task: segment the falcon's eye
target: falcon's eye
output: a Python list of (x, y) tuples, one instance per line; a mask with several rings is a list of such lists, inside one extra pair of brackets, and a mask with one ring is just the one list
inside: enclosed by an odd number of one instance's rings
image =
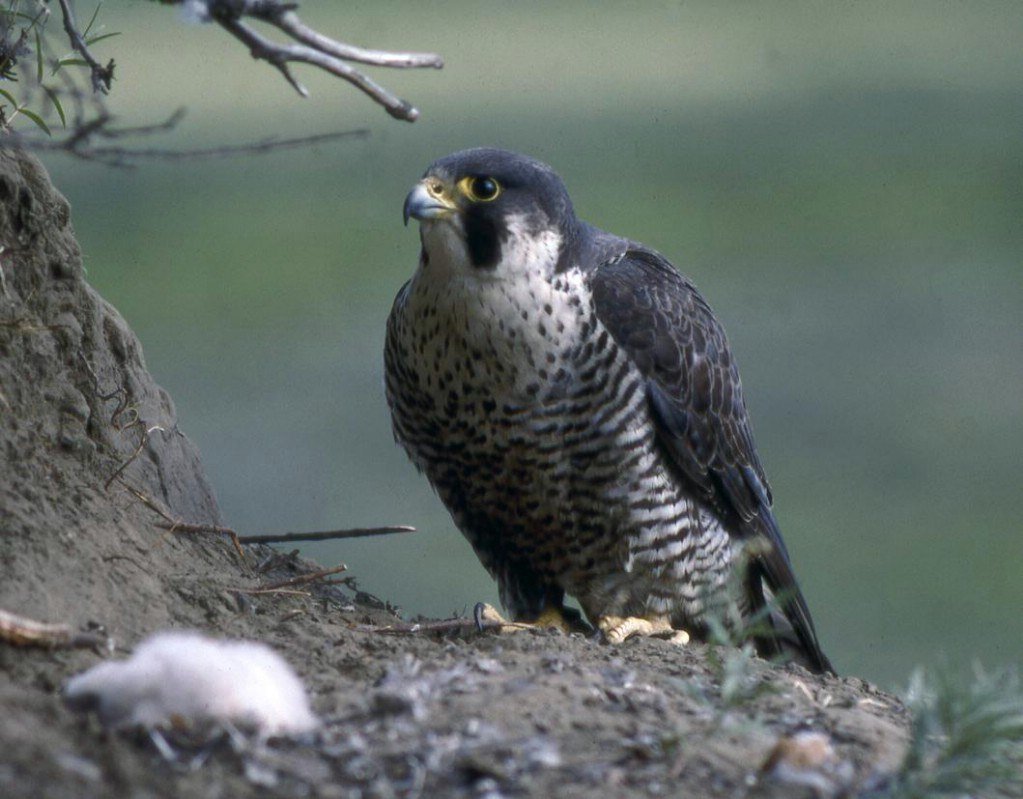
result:
[(498, 182), (490, 177), (472, 176), (461, 179), (458, 185), (466, 196), (471, 200), (475, 202), (488, 202), (494, 200), (500, 194), (501, 188)]

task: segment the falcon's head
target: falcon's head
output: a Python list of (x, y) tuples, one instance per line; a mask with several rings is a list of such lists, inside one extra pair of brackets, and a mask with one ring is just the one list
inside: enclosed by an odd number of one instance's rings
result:
[(549, 275), (555, 271), (562, 255), (577, 236), (579, 227), (567, 192), (561, 180), (549, 166), (531, 158), (500, 149), (478, 148), (454, 153), (433, 163), (406, 198), (404, 206), (405, 222), (411, 217), (420, 221), (425, 267), (435, 264), (457, 273), (500, 278), (514, 277), (526, 271), (540, 271)]

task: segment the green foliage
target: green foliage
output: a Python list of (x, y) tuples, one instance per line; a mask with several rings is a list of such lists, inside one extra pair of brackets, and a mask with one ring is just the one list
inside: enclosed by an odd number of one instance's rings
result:
[(761, 679), (755, 663), (757, 657), (753, 639), (758, 635), (772, 633), (768, 619), (771, 607), (767, 606), (750, 618), (743, 618), (737, 602), (733, 598), (721, 611), (709, 613), (706, 619), (709, 644), (708, 659), (718, 690), (720, 709), (726, 711), (753, 701), (771, 690), (770, 684)]
[(1014, 671), (990, 676), (976, 667), (973, 681), (964, 686), (945, 670), (930, 675), (919, 669), (911, 680), (907, 700), (913, 716), (909, 748), (898, 773), (880, 795), (889, 799), (930, 799), (965, 795), (998, 796), (1018, 796), (1023, 794), (1023, 697), (1018, 676)]
[(754, 614), (747, 616), (742, 613), (740, 601), (751, 559), (755, 554), (756, 544), (748, 544), (739, 558), (730, 577), (726, 600), (722, 601), (709, 593), (702, 599), (708, 610), (703, 620), (707, 628), (708, 660), (717, 694), (717, 709), (721, 714), (751, 702), (773, 689), (763, 680), (756, 665), (757, 654), (754, 642), (756, 638), (774, 635), (770, 620), (772, 610), (777, 611), (777, 598), (773, 598)]
[[(90, 65), (75, 51), (59, 56), (52, 56), (52, 43), (59, 41), (66, 43), (66, 35), (60, 23), (51, 24), (50, 6), (42, 0), (8, 0), (7, 8), (0, 9), (0, 81), (14, 85), (0, 92), (0, 132), (12, 130), (19, 116), (26, 119), (47, 135), (51, 135), (50, 123), (54, 115), (64, 129), (68, 125), (68, 116), (65, 106), (68, 98), (73, 98), (78, 106), (91, 91)], [(97, 3), (82, 37), (88, 47), (118, 35), (118, 32), (103, 32), (103, 26), (95, 26), (103, 3)]]

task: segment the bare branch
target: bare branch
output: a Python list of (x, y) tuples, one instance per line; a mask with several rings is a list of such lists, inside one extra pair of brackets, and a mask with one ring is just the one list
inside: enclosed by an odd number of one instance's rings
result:
[[(0, 104), (0, 143), (39, 151), (64, 152), (75, 157), (118, 167), (132, 167), (134, 161), (144, 159), (176, 160), (261, 154), (369, 135), (365, 130), (348, 130), (280, 140), (273, 138), (227, 146), (191, 149), (126, 147), (102, 141), (172, 130), (181, 119), (183, 108), (163, 122), (134, 128), (117, 128), (105, 102), (114, 76), (114, 60), (104, 66), (89, 50), (88, 28), (79, 30), (71, 0), (58, 0), (65, 32), (80, 64), (88, 70), (59, 69), (73, 59), (53, 57), (47, 36), (36, 36), (39, 79), (34, 82), (26, 81), (21, 92), (26, 101), (16, 105), (12, 118), (5, 118)], [(362, 48), (328, 37), (303, 22), (295, 11), (297, 3), (280, 0), (158, 0), (165, 5), (188, 5), (202, 20), (219, 25), (247, 46), (253, 57), (273, 65), (301, 96), (309, 95), (292, 71), (292, 64), (309, 64), (352, 84), (396, 118), (414, 122), (420, 111), (347, 62), (394, 68), (442, 68), (443, 60), (434, 53), (394, 52)], [(11, 67), (23, 49), (27, 53), (28, 33), (33, 21), (13, 44), (8, 42), (0, 53), (0, 72)], [(41, 111), (55, 109), (67, 133), (61, 138), (52, 138), (42, 115), (24, 106), (37, 97)], [(10, 121), (19, 114), (32, 118), (48, 138), (11, 130)], [(60, 85), (44, 85), (41, 78), (43, 62), (54, 65), (51, 79)], [(256, 29), (262, 26), (274, 29), (287, 38), (277, 42)], [(49, 13), (47, 5), (52, 0), (34, 0), (42, 15)], [(87, 73), (91, 87), (83, 83)]]
[(256, 142), (207, 148), (181, 149), (149, 148), (95, 147), (90, 150), (93, 157), (126, 160), (145, 158), (170, 161), (266, 154), (287, 149), (295, 149), (343, 139), (362, 139), (368, 136), (367, 129), (355, 129), (347, 131), (339, 131), (287, 139), (268, 139)]
[(7, 133), (13, 144), (37, 151), (59, 151), (86, 160), (92, 160), (118, 167), (133, 167), (133, 161), (147, 159), (170, 161), (269, 154), (279, 150), (296, 149), (346, 139), (362, 139), (368, 136), (366, 128), (338, 131), (286, 139), (270, 138), (254, 142), (205, 148), (178, 149), (172, 148), (142, 148), (95, 145), (94, 139), (115, 140), (137, 135), (149, 135), (174, 129), (184, 116), (184, 109), (180, 108), (164, 121), (144, 126), (117, 128), (112, 126), (113, 117), (104, 111), (94, 118), (80, 124), (65, 137), (58, 139), (25, 136), (12, 131)]
[(226, 30), (249, 46), (252, 56), (257, 59), (265, 60), (280, 70), (286, 79), (301, 96), (308, 97), (308, 90), (292, 76), (288, 66), (289, 62), (304, 62), (318, 67), (352, 83), (384, 107), (392, 116), (412, 122), (418, 117), (419, 111), (406, 102), (396, 97), (361, 73), (338, 59), (303, 45), (279, 45), (264, 37), (240, 21), (226, 19), (217, 21)]
[(266, 20), (299, 41), (313, 48), (341, 59), (372, 65), (399, 68), (429, 68), (442, 69), (445, 63), (439, 55), (431, 53), (391, 52), (361, 48), (328, 38), (303, 23), (293, 11), (285, 11), (276, 17)]
[[(301, 96), (308, 96), (307, 89), (291, 75), (289, 64), (298, 62), (310, 64), (351, 83), (383, 107), (392, 117), (411, 122), (418, 118), (420, 112), (407, 101), (401, 99), (350, 65), (346, 61), (398, 68), (442, 68), (443, 60), (437, 54), (390, 52), (363, 49), (327, 37), (304, 24), (294, 11), (295, 5), (274, 0), (206, 0), (205, 5), (211, 19), (248, 46), (253, 58), (266, 61), (276, 67)], [(267, 38), (242, 21), (242, 17), (250, 17), (271, 25), (286, 34), (291, 42), (277, 43)]]
[(107, 93), (110, 89), (114, 74), (115, 63), (112, 58), (105, 67), (99, 63), (91, 53), (84, 38), (77, 28), (73, 12), (67, 0), (59, 0), (63, 18), (64, 27), (73, 49), (79, 53), (86, 62), (90, 68), (92, 84), (94, 92)]
[[(104, 128), (101, 133), (105, 138), (114, 139), (138, 135), (142, 136), (171, 131), (179, 124), (186, 114), (186, 108), (182, 106), (177, 109), (164, 121), (145, 125), (117, 128)], [(107, 116), (108, 121), (112, 121), (112, 117)]]

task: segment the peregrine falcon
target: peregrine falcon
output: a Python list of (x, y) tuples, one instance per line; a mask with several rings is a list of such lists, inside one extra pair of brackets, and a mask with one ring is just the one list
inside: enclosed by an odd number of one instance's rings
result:
[[(772, 495), (755, 449), (736, 364), (719, 321), (691, 281), (651, 248), (599, 230), (577, 218), (565, 186), (549, 165), (499, 148), (459, 151), (432, 164), (404, 201), (404, 217), (419, 220), (422, 248), (417, 268), (398, 293), (388, 321), (385, 354), (386, 390), (396, 440), (429, 480), (499, 588), (500, 600), (515, 621), (572, 626), (564, 596), (575, 596), (587, 618), (613, 643), (635, 635), (708, 634), (707, 618), (732, 594), (743, 617), (767, 623), (753, 638), (762, 656), (790, 655), (817, 672), (830, 672), (771, 509)], [(740, 589), (734, 590), (738, 563), (742, 562)]]

